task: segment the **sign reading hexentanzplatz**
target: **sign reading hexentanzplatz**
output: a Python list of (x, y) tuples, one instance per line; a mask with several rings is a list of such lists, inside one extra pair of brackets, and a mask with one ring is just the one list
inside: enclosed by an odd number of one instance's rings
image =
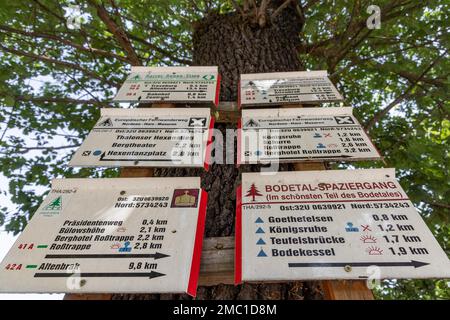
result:
[(102, 108), (100, 118), (86, 139), (70, 161), (69, 165), (86, 167), (93, 166), (109, 167), (122, 166), (154, 167), (206, 167), (208, 152), (207, 148), (212, 121), (209, 108), (136, 108), (132, 109)]
[(200, 189), (200, 178), (166, 178), (67, 179), (57, 179), (52, 181), (52, 189), (0, 265), (0, 292), (15, 293), (115, 293), (119, 292), (138, 293), (188, 293), (195, 296), (196, 292), (206, 210), (207, 194)]
[(329, 279), (353, 279), (420, 278), (450, 278), (450, 261), (395, 178), (395, 169), (368, 169), (364, 170), (347, 170), (279, 172), (274, 175), (262, 175), (258, 173), (243, 173), (242, 186), (238, 191), (236, 226), (236, 282)]

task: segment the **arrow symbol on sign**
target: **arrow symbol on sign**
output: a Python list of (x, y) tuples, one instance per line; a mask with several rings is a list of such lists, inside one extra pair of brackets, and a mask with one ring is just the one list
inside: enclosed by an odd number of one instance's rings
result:
[(158, 272), (152, 271), (148, 273), (135, 273), (131, 272), (123, 273), (35, 273), (34, 276), (36, 278), (61, 278), (66, 277), (77, 276), (82, 278), (91, 277), (147, 277), (151, 279), (166, 275)]
[(172, 162), (176, 163), (182, 160), (177, 161), (176, 159), (133, 159), (107, 159), (105, 158), (106, 154), (106, 151), (102, 153), (99, 159), (99, 161), (122, 161), (141, 162), (151, 161), (160, 162)]
[(44, 257), (47, 259), (83, 259), (98, 258), (102, 259), (115, 258), (152, 258), (156, 260), (167, 257), (169, 257), (169, 255), (157, 252), (152, 254), (48, 254)]
[(362, 262), (344, 263), (340, 262), (334, 263), (335, 262), (326, 263), (287, 263), (290, 268), (300, 267), (298, 268), (307, 267), (343, 267), (347, 266), (356, 267), (366, 267), (370, 266), (387, 267), (398, 267), (409, 266), (417, 268), (424, 266), (429, 265), (429, 263), (412, 260), (405, 262)]

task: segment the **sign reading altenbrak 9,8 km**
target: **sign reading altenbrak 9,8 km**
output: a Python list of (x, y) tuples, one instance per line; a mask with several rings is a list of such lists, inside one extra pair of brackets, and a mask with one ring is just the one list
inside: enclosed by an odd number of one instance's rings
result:
[(237, 194), (236, 241), (236, 282), (321, 279), (327, 279), (446, 278), (450, 277), (450, 261), (395, 178), (395, 169), (368, 169), (364, 170), (335, 170), (325, 171), (279, 172), (274, 175), (262, 175), (258, 173), (243, 173), (242, 185)]
[(65, 293), (115, 293), (119, 292), (140, 293), (188, 293), (195, 296), (196, 292), (206, 209), (207, 194), (200, 189), (200, 178), (116, 178), (112, 179), (53, 179), (52, 189), (0, 265), (0, 292), (15, 293), (44, 293), (48, 292)]

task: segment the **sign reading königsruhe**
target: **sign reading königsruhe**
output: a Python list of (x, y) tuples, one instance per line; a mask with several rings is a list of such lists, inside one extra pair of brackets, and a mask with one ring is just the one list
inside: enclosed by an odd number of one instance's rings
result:
[(447, 257), (395, 178), (395, 169), (369, 169), (365, 170), (347, 170), (288, 172), (280, 172), (275, 175), (262, 175), (258, 173), (243, 173), (242, 185), (237, 194), (238, 201), (236, 223), (236, 282), (320, 279), (347, 279), (424, 278), (450, 278), (450, 264)]
[(338, 107), (334, 108), (287, 108), (242, 110), (242, 118), (240, 122), (239, 138), (240, 144), (238, 149), (240, 154), (239, 162), (252, 164), (273, 162), (324, 161), (336, 160), (347, 161), (380, 159), (380, 155), (357, 120), (352, 114), (352, 107)]
[(145, 102), (149, 103), (162, 102), (166, 103), (170, 102), (177, 103), (205, 103), (217, 105), (219, 97), (220, 82), (217, 66), (193, 67), (141, 67), (132, 67), (130, 74), (118, 92), (114, 100), (118, 102)]
[(200, 178), (116, 178), (112, 179), (58, 179), (53, 181), (51, 191), (0, 265), (0, 292), (17, 293), (43, 293), (47, 292), (98, 293), (126, 292), (131, 293), (188, 293), (195, 296), (196, 292), (206, 208), (207, 194), (200, 189)]
[(267, 73), (241, 74), (240, 81), (239, 103), (240, 107), (267, 105), (287, 104), (307, 102), (315, 103), (316, 102), (328, 102), (344, 100), (333, 84), (329, 79), (326, 71), (302, 71), (300, 72), (283, 72)]
[(208, 108), (141, 108), (131, 109), (105, 108), (101, 111), (101, 117), (88, 136), (71, 160), (69, 166), (100, 166), (109, 167), (113, 166), (188, 167), (203, 167), (207, 161), (207, 143), (209, 138), (210, 128), (213, 125)]

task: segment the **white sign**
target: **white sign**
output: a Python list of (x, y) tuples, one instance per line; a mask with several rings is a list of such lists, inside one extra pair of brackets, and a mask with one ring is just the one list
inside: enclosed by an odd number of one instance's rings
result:
[(204, 167), (208, 152), (207, 144), (210, 132), (209, 128), (213, 125), (208, 108), (143, 108), (129, 109), (109, 108), (101, 110), (101, 117), (81, 146), (77, 151), (70, 162), (69, 166), (101, 166), (105, 167), (120, 166), (155, 167)]
[(195, 296), (198, 276), (206, 208), (207, 194), (200, 189), (200, 178), (166, 178), (67, 179), (55, 179), (52, 184), (52, 189), (0, 265), (0, 292), (16, 293), (23, 292), (28, 293), (63, 292), (78, 293), (182, 293), (186, 292)]
[(366, 279), (373, 280), (389, 278), (450, 278), (450, 262), (445, 254), (395, 178), (395, 169), (368, 169), (364, 170), (350, 170), (283, 172), (270, 176), (253, 173), (242, 173), (242, 188), (238, 190), (238, 199), (236, 225), (236, 282), (320, 279)]
[(282, 162), (342, 160), (346, 161), (379, 159), (380, 155), (357, 120), (352, 114), (352, 107), (339, 107), (335, 108), (294, 108), (242, 110), (242, 119), (240, 123), (239, 138), (240, 144), (238, 150), (240, 157), (240, 162), (253, 164), (257, 163)]
[(246, 74), (241, 74), (239, 91), (240, 97), (240, 106), (245, 107), (250, 106), (286, 104), (309, 102), (324, 102), (339, 101), (343, 99), (333, 84), (329, 79), (326, 71), (303, 71), (299, 72), (286, 72), (268, 73)]
[(210, 103), (218, 106), (219, 92), (220, 87), (219, 82), (218, 66), (212, 66), (210, 67), (132, 67), (130, 74), (118, 92), (114, 100), (118, 102), (143, 102), (152, 103), (156, 102), (191, 103)]

